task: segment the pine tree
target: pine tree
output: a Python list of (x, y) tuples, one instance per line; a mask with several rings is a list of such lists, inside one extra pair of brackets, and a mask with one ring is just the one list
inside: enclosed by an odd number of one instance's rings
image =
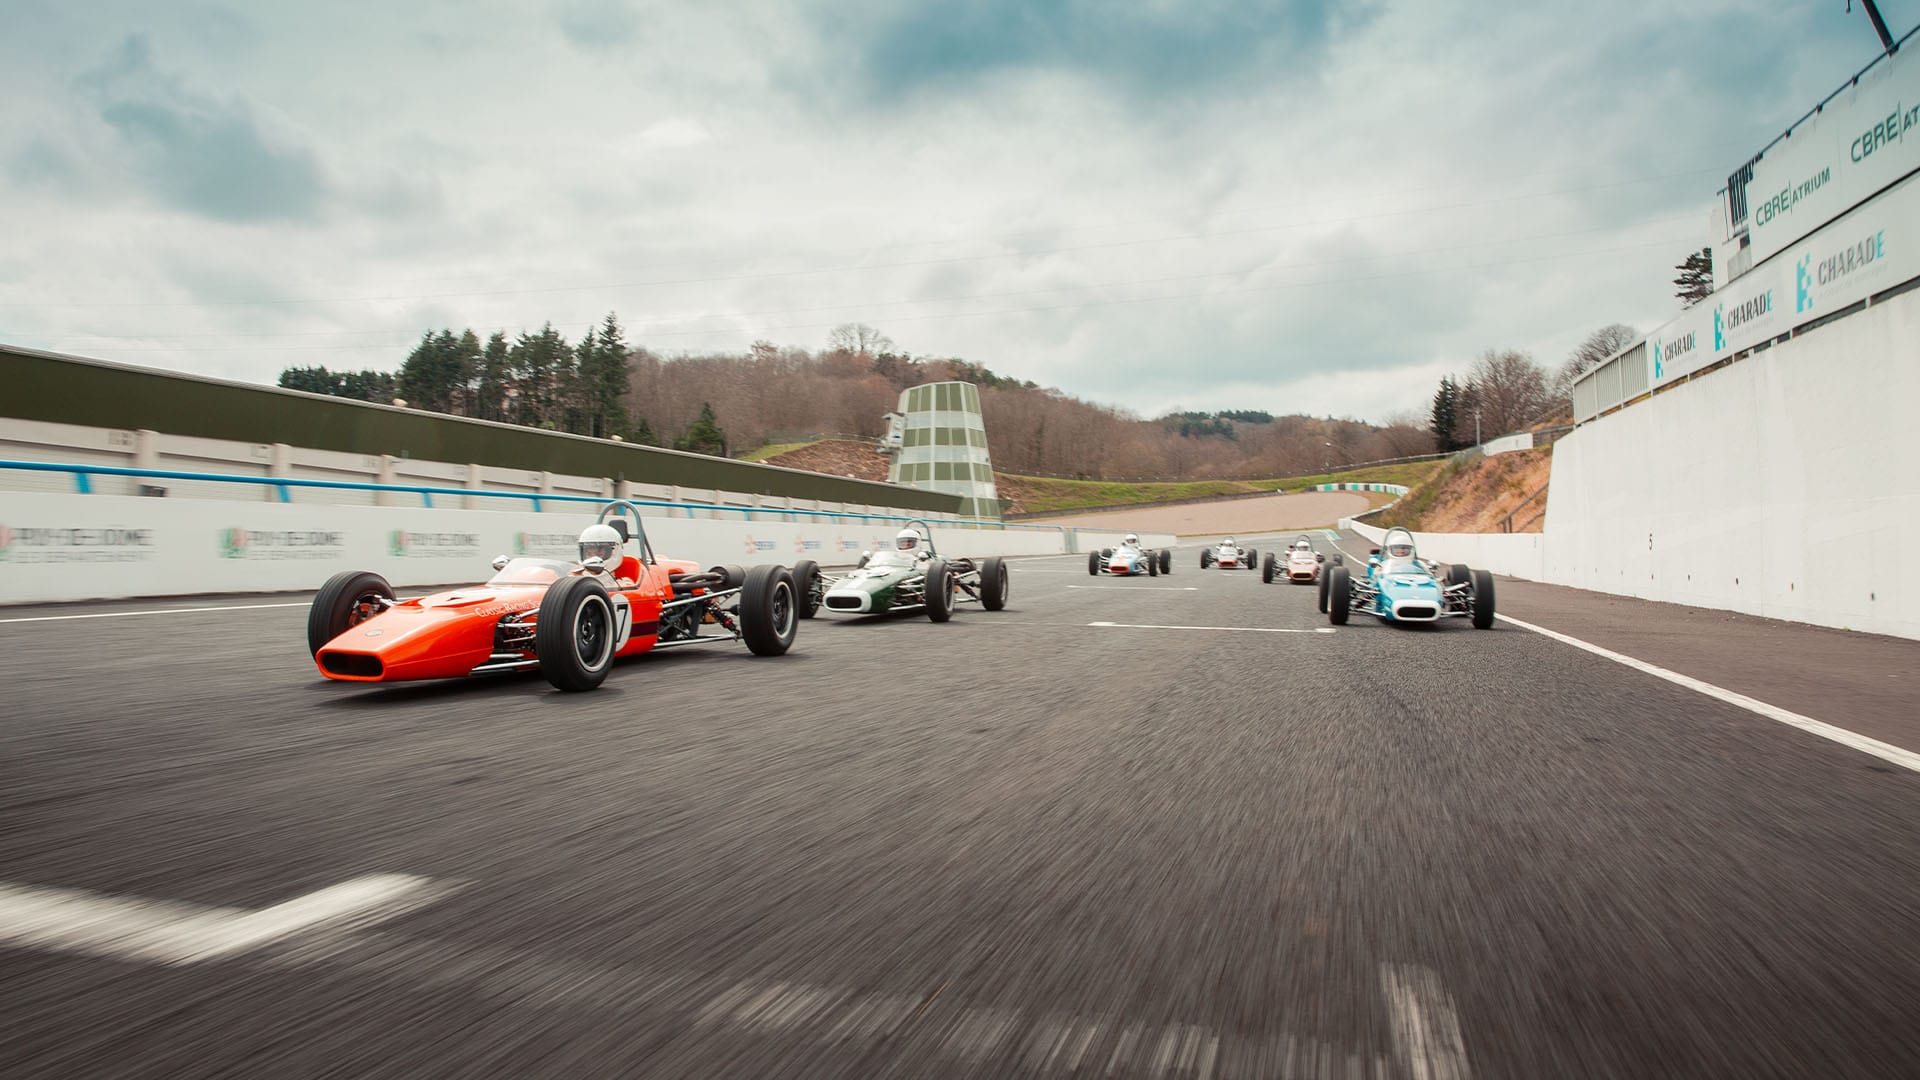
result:
[(676, 449), (717, 456), (724, 456), (726, 452), (726, 441), (724, 433), (717, 427), (717, 419), (710, 403), (704, 403), (699, 416), (676, 443)]
[(1430, 422), (1430, 429), (1434, 437), (1436, 446), (1443, 452), (1457, 449), (1455, 432), (1460, 391), (1458, 386), (1450, 376), (1443, 376), (1433, 400)]
[(473, 415), (486, 420), (501, 421), (506, 419), (506, 389), (511, 378), (510, 348), (504, 332), (496, 331), (489, 337), (481, 357), (477, 398)]
[(607, 437), (626, 428), (626, 412), (622, 403), (628, 388), (628, 349), (615, 313), (609, 312), (596, 332), (590, 331), (577, 351), (580, 391), (586, 426), (585, 433), (598, 437)]
[(1689, 307), (1713, 293), (1714, 288), (1713, 281), (1712, 248), (1703, 248), (1699, 252), (1689, 254), (1676, 268), (1681, 274), (1672, 281), (1678, 288), (1676, 294)]

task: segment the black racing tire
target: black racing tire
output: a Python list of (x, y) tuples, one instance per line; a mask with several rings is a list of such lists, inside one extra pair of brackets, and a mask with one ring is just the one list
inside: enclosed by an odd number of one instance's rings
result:
[(1100, 559), (1101, 557), (1099, 552), (1089, 552), (1088, 567), (1090, 576), (1098, 576), (1100, 568)]
[(535, 628), (535, 651), (541, 673), (559, 691), (578, 692), (594, 689), (603, 683), (611, 667), (619, 644), (615, 639), (616, 621), (612, 597), (596, 578), (585, 576), (563, 578), (553, 584), (542, 598)]
[(1243, 564), (1246, 569), (1251, 570), (1257, 569), (1258, 565), (1258, 553), (1256, 549), (1246, 549)]
[(1331, 623), (1335, 625), (1345, 625), (1349, 618), (1352, 592), (1349, 572), (1343, 567), (1336, 567), (1329, 579), (1326, 609)]
[(1144, 558), (1148, 577), (1157, 577), (1159, 573), (1159, 560), (1156, 552), (1146, 552)]
[(311, 605), (307, 625), (307, 635), (311, 653), (315, 655), (328, 643), (351, 627), (384, 609), (376, 600), (395, 598), (395, 592), (383, 576), (368, 571), (343, 571), (330, 577), (315, 595)]
[(1275, 576), (1276, 568), (1274, 556), (1270, 551), (1261, 564), (1262, 580), (1264, 584), (1271, 584)]
[(1172, 553), (1170, 549), (1166, 549), (1159, 552), (1158, 556), (1160, 573), (1165, 574), (1171, 574), (1173, 569), (1172, 558)]
[(1317, 577), (1318, 608), (1321, 613), (1327, 613), (1330, 581), (1333, 568), (1325, 568)]
[(999, 557), (988, 557), (980, 564), (980, 597), (983, 608), (989, 611), (999, 611), (1005, 608), (1010, 592), (1010, 575), (1004, 560)]
[(1331, 560), (1333, 564), (1337, 566), (1344, 565), (1344, 558), (1343, 554), (1337, 553), (1333, 555)]
[(1472, 594), (1472, 612), (1471, 621), (1474, 628), (1484, 630), (1492, 627), (1495, 616), (1495, 601), (1493, 576), (1486, 570), (1472, 570), (1471, 574)]
[(799, 618), (809, 619), (814, 617), (822, 603), (821, 577), (818, 563), (813, 560), (801, 560), (793, 566), (791, 572), (798, 601), (797, 613)]
[(1471, 570), (1464, 564), (1449, 564), (1445, 581), (1447, 586), (1471, 583)]
[(1213, 551), (1209, 548), (1203, 548), (1199, 556), (1199, 560), (1200, 568), (1204, 570), (1211, 567), (1213, 559)]
[(924, 580), (924, 607), (931, 622), (940, 623), (948, 622), (954, 614), (954, 587), (946, 561), (934, 558), (927, 564)]
[(774, 564), (762, 564), (746, 572), (738, 607), (742, 638), (752, 653), (758, 656), (778, 656), (787, 652), (794, 640), (803, 603), (792, 573), (784, 567)]

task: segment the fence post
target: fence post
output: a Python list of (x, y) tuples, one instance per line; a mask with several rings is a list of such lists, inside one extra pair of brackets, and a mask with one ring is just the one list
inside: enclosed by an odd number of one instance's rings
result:
[[(283, 480), (291, 476), (291, 447), (284, 443), (274, 443), (269, 446), (268, 476)], [(267, 501), (292, 502), (290, 488), (285, 485), (274, 485), (263, 493)]]
[[(484, 488), (484, 467), (476, 463), (467, 463), (467, 477), (465, 486), (469, 489), (479, 490)], [(472, 496), (464, 496), (462, 500), (462, 508), (471, 510), (480, 508), (482, 500)]]
[[(381, 485), (391, 486), (396, 483), (396, 474), (395, 464), (399, 459), (392, 455), (382, 454), (379, 459), (379, 464), (375, 482)], [(375, 506), (389, 506), (393, 505), (391, 492), (383, 490), (376, 493)]]

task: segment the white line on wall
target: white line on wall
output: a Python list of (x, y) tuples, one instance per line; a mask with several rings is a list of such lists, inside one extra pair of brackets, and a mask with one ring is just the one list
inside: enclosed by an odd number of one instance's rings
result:
[(1627, 655), (1505, 615), (1496, 615), (1500, 620), (1605, 658), (1729, 704), (1874, 756), (1912, 771), (1920, 772), (1920, 754), (1805, 716), (1674, 671), (1668, 670)]

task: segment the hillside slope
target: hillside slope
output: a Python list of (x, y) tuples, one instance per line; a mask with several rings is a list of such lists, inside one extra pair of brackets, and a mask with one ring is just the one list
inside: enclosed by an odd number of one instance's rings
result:
[(1516, 512), (1513, 532), (1539, 532), (1543, 529), (1547, 495), (1541, 491), (1549, 481), (1552, 451), (1550, 447), (1474, 459), (1466, 463), (1447, 467), (1391, 509), (1368, 520), (1379, 527), (1402, 526), (1424, 532), (1485, 533), (1501, 531), (1501, 522)]

